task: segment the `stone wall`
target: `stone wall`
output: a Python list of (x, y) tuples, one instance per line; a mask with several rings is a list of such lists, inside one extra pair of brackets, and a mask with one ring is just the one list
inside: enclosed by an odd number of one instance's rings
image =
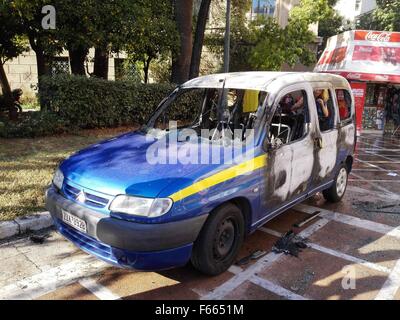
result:
[[(38, 77), (35, 51), (31, 50), (12, 60), (6, 62), (4, 66), (8, 80), (12, 89), (20, 88), (24, 91), (24, 95), (33, 95), (37, 90)], [(109, 73), (108, 80), (115, 80), (115, 67), (114, 58), (125, 58), (126, 54), (120, 53), (122, 54), (113, 54), (109, 61)], [(94, 49), (90, 49), (88, 56), (87, 68), (89, 73), (93, 72), (93, 67)], [(56, 57), (68, 58), (68, 52), (65, 51)]]

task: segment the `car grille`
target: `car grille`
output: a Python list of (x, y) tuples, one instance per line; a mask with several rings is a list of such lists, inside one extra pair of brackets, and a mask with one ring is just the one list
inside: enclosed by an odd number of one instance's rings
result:
[(72, 199), (76, 200), (79, 194), (83, 192), (85, 196), (85, 201), (84, 203), (90, 206), (97, 208), (104, 208), (108, 205), (109, 201), (109, 199), (94, 194), (87, 191), (85, 191), (74, 186), (73, 186), (67, 182), (64, 185), (64, 191), (67, 196)]
[(108, 245), (102, 243), (86, 234), (83, 233), (69, 226), (58, 219), (56, 219), (56, 225), (61, 233), (68, 239), (80, 247), (84, 250), (97, 256), (111, 263), (118, 263), (112, 252), (112, 248)]

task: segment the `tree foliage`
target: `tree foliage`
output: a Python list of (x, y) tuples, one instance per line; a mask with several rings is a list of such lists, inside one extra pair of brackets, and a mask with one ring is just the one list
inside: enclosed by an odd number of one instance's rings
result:
[(14, 7), (13, 7), (9, 1), (1, 0), (0, 3), (0, 75), (0, 83), (4, 98), (4, 106), (0, 106), (11, 110), (12, 106), (12, 100), (11, 89), (4, 68), (4, 64), (6, 61), (16, 57), (27, 49), (26, 42), (23, 36), (23, 30), (21, 22)]
[(17, 14), (15, 8), (11, 5), (9, 1), (1, 0), (0, 5), (0, 63), (4, 64), (8, 60), (15, 58), (26, 50), (27, 50), (27, 44), (23, 36), (23, 30), (21, 21)]
[(309, 25), (315, 23), (317, 23), (324, 20), (329, 19), (334, 15), (335, 11), (333, 8), (332, 4), (335, 1), (325, 0), (301, 0), (299, 6), (293, 8), (290, 13), (290, 19), (300, 21)]
[[(310, 65), (316, 61), (315, 53), (311, 51), (309, 45), (315, 40), (315, 36), (309, 29), (309, 25), (331, 17), (334, 12), (330, 6), (330, 0), (319, 0), (315, 1), (307, 0), (302, 0), (299, 6), (294, 8), (291, 14), (288, 25), (282, 28), (274, 18), (259, 18), (249, 23), (248, 24), (246, 14), (252, 1), (241, 0), (237, 0), (238, 5), (233, 7), (231, 38), (231, 71), (256, 70), (280, 70), (285, 63), (292, 67), (299, 62), (306, 65)], [(217, 30), (206, 40), (212, 50), (217, 53), (221, 53), (223, 49), (222, 44), (223, 30)]]
[(136, 9), (136, 19), (127, 35), (125, 39), (125, 43), (121, 44), (120, 48), (124, 49), (128, 54), (131, 60), (143, 63), (144, 83), (148, 82), (150, 63), (155, 59), (160, 58), (164, 58), (179, 45), (179, 40), (175, 23), (172, 14), (172, 8), (168, 2), (152, 1), (142, 1)]
[(377, 0), (377, 8), (373, 14), (373, 21), (375, 25), (378, 30), (393, 31), (400, 31), (400, 0)]

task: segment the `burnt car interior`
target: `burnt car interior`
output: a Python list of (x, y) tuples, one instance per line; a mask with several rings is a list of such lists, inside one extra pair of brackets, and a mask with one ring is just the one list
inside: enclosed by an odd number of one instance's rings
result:
[(330, 90), (326, 88), (324, 88), (321, 97), (323, 101), (328, 110), (328, 116), (324, 115), (321, 109), (321, 104), (317, 101), (319, 97), (316, 97), (316, 103), (318, 115), (319, 123), (319, 125), (321, 132), (328, 131), (334, 129), (335, 123), (335, 110), (333, 102), (332, 95)]
[[(224, 89), (209, 88), (205, 89), (188, 89), (182, 90), (171, 100), (164, 103), (163, 111), (153, 120), (149, 121), (148, 128), (154, 123), (154, 128), (167, 131), (169, 130), (168, 125), (169, 121), (176, 121), (178, 125), (178, 130), (183, 129), (193, 129), (200, 136), (202, 130), (209, 130), (213, 132), (210, 136), (210, 140), (218, 140), (222, 135), (235, 136), (235, 130), (241, 130), (241, 139), (245, 140), (247, 131), (254, 128), (257, 117), (257, 112), (265, 100), (267, 93), (262, 91), (242, 89)], [(189, 110), (186, 114), (184, 114), (184, 110)]]
[(278, 105), (270, 125), (269, 136), (269, 141), (277, 147), (281, 145), (290, 143), (300, 139), (306, 134), (305, 125), (309, 118), (307, 96), (305, 91), (296, 91), (288, 94), (283, 97)]

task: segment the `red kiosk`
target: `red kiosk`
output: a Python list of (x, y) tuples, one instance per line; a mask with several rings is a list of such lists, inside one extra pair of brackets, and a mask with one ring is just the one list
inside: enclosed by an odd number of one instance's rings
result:
[(323, 72), (339, 74), (348, 79), (352, 87), (356, 102), (357, 130), (359, 134), (363, 130), (377, 130), (393, 134), (400, 130), (400, 32), (354, 30), (342, 33), (329, 39), (325, 50), (315, 68), (314, 72)]

